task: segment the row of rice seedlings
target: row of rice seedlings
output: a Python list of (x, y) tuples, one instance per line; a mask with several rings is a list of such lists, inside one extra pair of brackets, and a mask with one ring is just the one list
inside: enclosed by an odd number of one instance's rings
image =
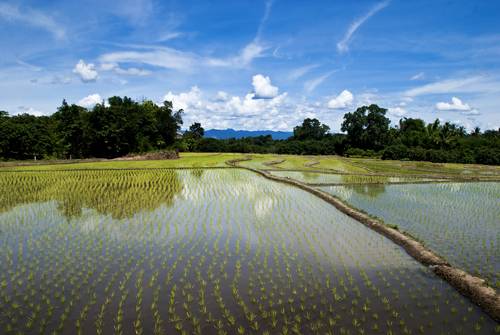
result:
[[(182, 187), (171, 202), (151, 210), (149, 206), (126, 216), (116, 216), (117, 210), (112, 208), (104, 214), (100, 209), (83, 207), (80, 215), (70, 216), (54, 201), (23, 205), (1, 215), (0, 254), (0, 310), (10, 310), (8, 317), (0, 316), (0, 327), (6, 333), (31, 333), (196, 334), (213, 333), (217, 334), (370, 333), (422, 333), (446, 331), (488, 333), (494, 331), (494, 323), (429, 272), (383, 238), (365, 228), (314, 197), (297, 189), (268, 181), (246, 171), (205, 171), (200, 177), (184, 170), (175, 173)], [(134, 188), (138, 198), (146, 199), (157, 196), (139, 194), (156, 192), (155, 183), (164, 183), (159, 175), (148, 188)], [(46, 292), (40, 307), (30, 305), (30, 299), (36, 300), (37, 292)], [(131, 183), (114, 171), (109, 173), (123, 184)], [(124, 192), (128, 191), (118, 183), (117, 188)], [(162, 185), (157, 188), (162, 193), (166, 188)], [(25, 323), (34, 320), (31, 328)], [(142, 178), (139, 172), (134, 178)]]
[(436, 179), (412, 177), (404, 177), (372, 175), (341, 174), (322, 173), (302, 171), (270, 171), (271, 174), (281, 177), (293, 179), (306, 183), (315, 185), (326, 184), (371, 184), (402, 183), (438, 181), (442, 181), (445, 179)]
[(383, 219), (386, 223), (397, 225), (399, 229), (406, 231), (420, 239), (428, 246), (454, 264), (484, 278), (494, 287), (500, 288), (500, 255), (499, 251), (500, 237), (498, 226), (500, 215), (498, 203), (500, 199), (500, 183), (449, 183), (443, 184), (409, 185), (395, 185), (375, 188), (370, 186), (361, 187), (326, 187), (321, 189), (340, 197), (354, 206)]

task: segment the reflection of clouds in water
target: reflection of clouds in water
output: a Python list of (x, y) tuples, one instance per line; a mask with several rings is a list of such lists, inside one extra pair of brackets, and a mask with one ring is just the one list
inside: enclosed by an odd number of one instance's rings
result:
[(271, 197), (266, 195), (262, 195), (258, 197), (256, 197), (256, 193), (252, 199), (252, 200), (254, 204), (254, 210), (256, 215), (259, 219), (263, 219), (264, 218), (273, 211), (276, 202), (274, 198)]
[(332, 193), (337, 195), (342, 199), (348, 200), (349, 199), (353, 196), (353, 192), (354, 192), (352, 188), (345, 187), (339, 186), (335, 186), (337, 187), (331, 187), (330, 190), (333, 191)]
[(448, 189), (448, 191), (455, 193), (462, 191), (463, 187), (463, 183), (452, 183), (447, 185), (442, 185), (445, 186), (443, 187)]

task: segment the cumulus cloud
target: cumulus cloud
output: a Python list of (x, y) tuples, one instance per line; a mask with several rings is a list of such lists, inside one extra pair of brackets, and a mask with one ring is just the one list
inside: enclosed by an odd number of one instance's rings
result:
[(92, 82), (96, 80), (98, 76), (98, 73), (95, 68), (95, 65), (91, 63), (87, 64), (81, 59), (80, 59), (73, 70), (74, 73), (78, 75), (83, 82)]
[[(193, 122), (201, 122), (205, 128), (223, 128), (232, 127), (242, 129), (265, 129), (288, 130), (298, 123), (298, 119), (288, 112), (294, 107), (287, 103), (287, 93), (278, 94), (271, 89), (271, 92), (260, 92), (272, 97), (261, 99), (256, 98), (256, 93), (252, 92), (242, 96), (232, 96), (226, 92), (220, 91), (213, 95), (202, 92), (196, 85), (186, 92), (178, 93), (169, 92), (164, 96), (164, 100), (172, 101), (175, 109), (182, 109), (186, 112), (184, 118), (187, 125)], [(263, 82), (272, 86), (270, 81), (264, 80)], [(257, 87), (261, 88), (258, 84), (262, 82), (257, 79)], [(293, 115), (297, 116), (298, 112)]]
[(467, 104), (462, 102), (462, 100), (456, 97), (452, 97), (451, 102), (452, 103), (444, 102), (438, 102), (436, 105), (436, 109), (442, 111), (470, 111), (471, 107)]
[(96, 105), (97, 104), (102, 103), (103, 100), (100, 95), (96, 93), (97, 94), (92, 94), (85, 97), (78, 101), (78, 105), (82, 106), (83, 107), (90, 108)]
[(164, 96), (163, 101), (172, 101), (174, 109), (181, 109), (185, 110), (193, 109), (197, 109), (202, 107), (202, 95), (201, 91), (197, 86), (193, 86), (189, 92), (185, 92), (177, 95), (170, 91)]
[(268, 99), (276, 97), (278, 94), (278, 87), (272, 85), (271, 80), (268, 76), (264, 76), (259, 74), (253, 76), (252, 80), (252, 84), (254, 88), (254, 99)]
[(328, 102), (327, 106), (331, 109), (343, 109), (349, 107), (352, 103), (354, 98), (353, 94), (349, 91), (347, 90), (343, 90), (339, 95), (329, 101)]
[(372, 8), (363, 16), (353, 21), (350, 25), (344, 36), (337, 44), (337, 49), (339, 53), (344, 53), (348, 51), (350, 41), (355, 32), (371, 17), (384, 8), (388, 5), (390, 1), (383, 1), (378, 3)]
[(218, 91), (216, 97), (216, 101), (225, 101), (229, 100), (229, 94), (227, 92), (223, 91)]

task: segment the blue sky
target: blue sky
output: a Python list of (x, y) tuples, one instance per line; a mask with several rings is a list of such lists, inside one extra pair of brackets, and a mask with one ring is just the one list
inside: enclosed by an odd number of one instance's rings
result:
[(254, 0), (250, 1), (173, 1), (131, 0), (107, 2), (89, 0), (77, 1), (0, 1), (0, 108), (14, 114), (26, 112), (38, 115), (53, 113), (64, 99), (88, 107), (113, 95), (126, 95), (139, 100), (145, 98), (161, 103), (164, 99), (173, 100), (174, 106), (185, 110), (185, 126), (199, 120), (205, 128), (220, 128), (290, 130), (306, 117), (316, 117), (338, 132), (344, 114), (364, 104), (375, 103), (389, 109), (389, 116), (394, 123), (401, 117), (418, 117), (430, 121), (437, 118), (458, 123), (471, 130), (475, 125), (485, 129), (500, 128), (500, 0), (471, 1), (405, 1), (401, 0), (317, 1)]

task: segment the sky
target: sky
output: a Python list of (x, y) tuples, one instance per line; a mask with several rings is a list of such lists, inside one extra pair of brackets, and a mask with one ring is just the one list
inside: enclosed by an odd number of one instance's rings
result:
[(63, 100), (89, 108), (115, 95), (132, 97), (137, 100), (150, 99), (160, 104), (165, 100), (173, 101), (175, 109), (184, 109), (184, 128), (195, 122), (201, 122), (204, 128), (264, 129), (290, 131), (306, 117), (316, 117), (336, 132), (340, 130), (343, 115), (363, 105), (374, 103), (387, 109), (393, 126), (403, 117), (421, 118), (428, 122), (438, 119), (456, 123), (470, 130), (477, 126), (484, 130), (500, 128), (500, 0), (438, 0), (359, 0), (355, 1), (325, 0), (292, 0), (182, 1), (138, 0), (106, 1), (87, 0), (73, 1), (0, 1), (0, 109), (15, 114), (49, 115), (55, 112)]

